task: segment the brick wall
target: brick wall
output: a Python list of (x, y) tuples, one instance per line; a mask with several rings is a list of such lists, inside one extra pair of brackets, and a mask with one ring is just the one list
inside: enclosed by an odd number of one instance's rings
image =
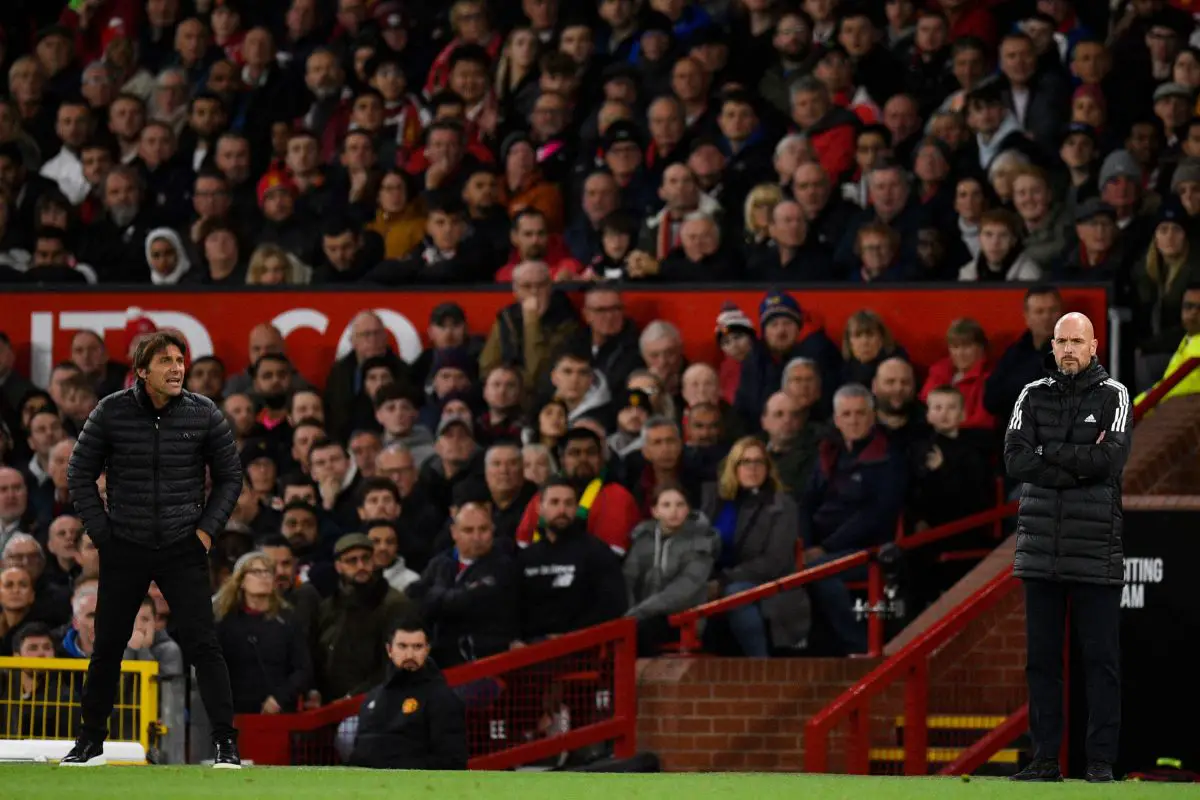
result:
[[(639, 747), (658, 753), (667, 771), (745, 770), (766, 771), (796, 771), (802, 769), (805, 744), (804, 726), (808, 720), (876, 666), (876, 659), (784, 659), (766, 660), (701, 658), (663, 658), (639, 663)], [(1024, 618), (1019, 595), (1013, 595), (974, 623), (930, 660), (930, 714), (1008, 714), (1024, 701)], [(903, 684), (897, 683), (871, 704), (872, 746), (897, 746), (896, 717), (903, 713)], [(830, 765), (833, 772), (843, 769), (844, 737), (839, 729), (830, 739)]]
[(1130, 456), (1124, 473), (1124, 489), (1127, 495), (1177, 495), (1200, 494), (1200, 394), (1170, 399), (1137, 424)]

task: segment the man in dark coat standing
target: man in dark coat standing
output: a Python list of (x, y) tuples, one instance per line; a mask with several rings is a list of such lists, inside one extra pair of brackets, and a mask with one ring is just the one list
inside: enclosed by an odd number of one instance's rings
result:
[(360, 710), (358, 730), (350, 762), (354, 766), (383, 769), (461, 770), (466, 768), (468, 759), (465, 712), (463, 703), (447, 684), (440, 670), (429, 657), (430, 647), (423, 623), (414, 615), (406, 615), (393, 628), (385, 645), (390, 662), (386, 680), (367, 695)]
[(1125, 387), (1111, 378), (1095, 357), (1097, 344), (1092, 324), (1084, 314), (1069, 313), (1057, 322), (1052, 339), (1053, 362), (1049, 376), (1026, 385), (1017, 402), (1007, 428), (1004, 452), (1007, 474), (1022, 483), (1014, 573), (1025, 582), (1031, 736), (1035, 749), (1033, 763), (1013, 777), (1014, 781), (1062, 781), (1058, 760), (1062, 736), (1064, 630), (1068, 605), (1082, 648), (1089, 714), (1086, 748), (1088, 782), (1112, 782), (1120, 728), (1119, 613), (1123, 573), (1121, 476), (1129, 452), (1132, 405)]
[[(82, 723), (77, 741), (61, 766), (98, 766), (106, 763), (103, 748), (126, 645), (152, 580), (167, 600), (186, 660), (195, 667), (200, 693), (212, 724), (216, 768), (239, 768), (230, 679), (218, 641), (211, 604), (207, 554), (214, 534), (223, 530), (241, 492), (243, 475), (231, 429), (213, 401), (184, 390), (186, 343), (178, 334), (160, 331), (143, 339), (134, 353), (135, 386), (102, 399), (86, 421), (68, 465), (68, 486), (75, 508), (100, 556), (100, 585), (95, 624), (96, 638), (82, 700)], [(96, 483), (101, 474), (107, 474), (107, 504), (101, 497)], [(211, 473), (212, 490), (205, 502), (206, 469)]]

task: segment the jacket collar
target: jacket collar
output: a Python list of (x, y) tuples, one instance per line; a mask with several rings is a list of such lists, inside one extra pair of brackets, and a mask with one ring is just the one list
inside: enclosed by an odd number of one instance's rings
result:
[(1098, 363), (1097, 357), (1093, 356), (1087, 368), (1074, 375), (1067, 375), (1058, 369), (1053, 352), (1046, 355), (1043, 363), (1054, 385), (1060, 389), (1065, 389), (1073, 385), (1079, 388), (1088, 388), (1110, 378), (1104, 367)]
[(169, 413), (183, 400), (184, 396), (188, 394), (186, 390), (181, 392), (180, 395), (170, 398), (167, 403), (160, 409), (155, 407), (145, 387), (145, 381), (139, 377), (135, 382), (133, 389), (134, 396), (141, 407), (151, 413), (159, 415)]

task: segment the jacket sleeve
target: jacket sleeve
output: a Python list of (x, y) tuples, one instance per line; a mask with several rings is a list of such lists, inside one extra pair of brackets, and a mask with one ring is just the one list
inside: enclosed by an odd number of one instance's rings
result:
[(897, 456), (890, 456), (878, 484), (871, 487), (871, 501), (858, 509), (831, 533), (818, 543), (828, 553), (856, 551), (888, 540), (895, 527), (897, 517), (903, 505), (907, 481), (903, 463)]
[[(287, 629), (289, 651), (289, 673), (284, 683), (276, 689), (274, 696), (281, 705), (289, 700), (301, 697), (314, 685), (314, 673), (311, 655), (301, 627), (290, 620), (283, 621)], [(284, 712), (295, 710), (284, 706)]]
[(204, 448), (206, 461), (211, 471), (212, 490), (198, 524), (198, 528), (213, 536), (223, 530), (235, 506), (243, 486), (243, 473), (232, 432), (221, 411), (214, 404), (210, 411), (209, 426)]
[(480, 374), (485, 374), (495, 367), (500, 365), (502, 358), (500, 327), (504, 322), (499, 317), (492, 327), (479, 358)]
[(590, 595), (593, 599), (588, 605), (587, 610), (579, 620), (579, 628), (587, 627), (619, 618), (626, 613), (628, 598), (624, 577), (618, 557), (606, 545), (603, 550), (596, 548), (595, 563), (589, 566), (590, 578)]
[(1012, 479), (1042, 487), (1061, 489), (1077, 487), (1080, 483), (1074, 475), (1061, 467), (1047, 462), (1037, 451), (1041, 445), (1038, 440), (1028, 392), (1023, 391), (1013, 411), (1005, 437), (1004, 450), (1004, 462), (1007, 473)]
[(462, 701), (449, 687), (441, 686), (432, 696), (433, 701), (427, 710), (429, 723), (429, 754), (417, 768), (433, 770), (465, 770), (468, 762), (468, 754), (465, 707)]
[(499, 568), (477, 581), (464, 585), (456, 584), (440, 592), (440, 601), (438, 608), (440, 615), (457, 617), (472, 616), (482, 609), (493, 608), (509, 604), (515, 604), (517, 589), (513, 565), (505, 559), (505, 564), (497, 564)]
[(748, 582), (756, 585), (776, 579), (792, 572), (795, 562), (795, 545), (798, 535), (798, 516), (796, 506), (789, 496), (779, 495), (774, 501), (782, 504), (780, 512), (775, 514), (766, 538), (765, 547), (759, 554), (728, 569), (722, 576), (722, 584)]
[(1089, 445), (1051, 444), (1044, 446), (1044, 458), (1047, 463), (1058, 466), (1072, 474), (1087, 480), (1099, 480), (1108, 479), (1122, 470), (1128, 455), (1130, 444), (1128, 429), (1131, 422), (1132, 407), (1125, 386), (1116, 383), (1111, 389), (1101, 416), (1104, 441)]
[(678, 575), (654, 594), (646, 598), (627, 612), (628, 616), (643, 619), (669, 614), (685, 610), (706, 584), (713, 570), (720, 544), (719, 538), (710, 531), (708, 537), (687, 553), (683, 560), (683, 565)]
[(70, 457), (68, 468), (68, 486), (70, 498), (90, 537), (96, 545), (101, 545), (111, 537), (109, 520), (97, 486), (97, 481), (104, 470), (111, 447), (104, 419), (107, 403), (101, 402), (91, 413), (85, 423)]

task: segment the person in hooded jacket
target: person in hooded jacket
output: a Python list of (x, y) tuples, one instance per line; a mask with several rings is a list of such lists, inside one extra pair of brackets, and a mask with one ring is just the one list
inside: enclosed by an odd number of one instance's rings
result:
[(145, 255), (149, 279), (153, 285), (174, 285), (187, 280), (192, 265), (188, 254), (178, 233), (171, 228), (161, 227), (150, 231), (145, 240)]
[(1067, 607), (1071, 608), (1070, 621), (1080, 642), (1087, 686), (1088, 722), (1086, 737), (1087, 779), (1093, 782), (1112, 782), (1120, 735), (1120, 599), (1124, 582), (1122, 473), (1129, 454), (1132, 405), (1126, 387), (1110, 377), (1095, 357), (1097, 343), (1092, 322), (1080, 313), (1068, 313), (1056, 323), (1052, 340), (1053, 355), (1046, 362), (1048, 375), (1025, 386), (1010, 417), (1005, 439), (1004, 460), (1009, 477), (1022, 482), (1013, 573), (1024, 582), (1031, 731), (1035, 759), (1012, 779), (1018, 781), (1061, 781), (1058, 760), (1063, 732), (1063, 656)]
[(622, 566), (631, 606), (625, 615), (638, 621), (638, 656), (650, 657), (660, 653), (664, 644), (678, 639), (678, 631), (671, 628), (668, 620), (670, 615), (701, 604), (707, 600), (707, 584), (720, 550), (720, 538), (703, 517), (691, 513), (691, 503), (679, 483), (665, 483), (655, 488), (651, 500), (653, 519), (641, 523), (633, 530), (631, 547)]
[(467, 767), (468, 753), (465, 705), (448, 685), (438, 666), (430, 658), (430, 643), (424, 623), (413, 613), (401, 618), (392, 625), (385, 642), (388, 661), (386, 678), (366, 696), (359, 712), (356, 739), (349, 761), (352, 766), (385, 769), (460, 770)]
[(588, 533), (578, 516), (579, 496), (574, 485), (568, 478), (550, 478), (542, 489), (540, 503), (541, 526), (532, 543), (520, 552), (518, 559), (522, 639), (529, 642), (578, 630), (617, 618), (626, 612), (628, 600), (621, 564), (615, 553), (603, 541)]

